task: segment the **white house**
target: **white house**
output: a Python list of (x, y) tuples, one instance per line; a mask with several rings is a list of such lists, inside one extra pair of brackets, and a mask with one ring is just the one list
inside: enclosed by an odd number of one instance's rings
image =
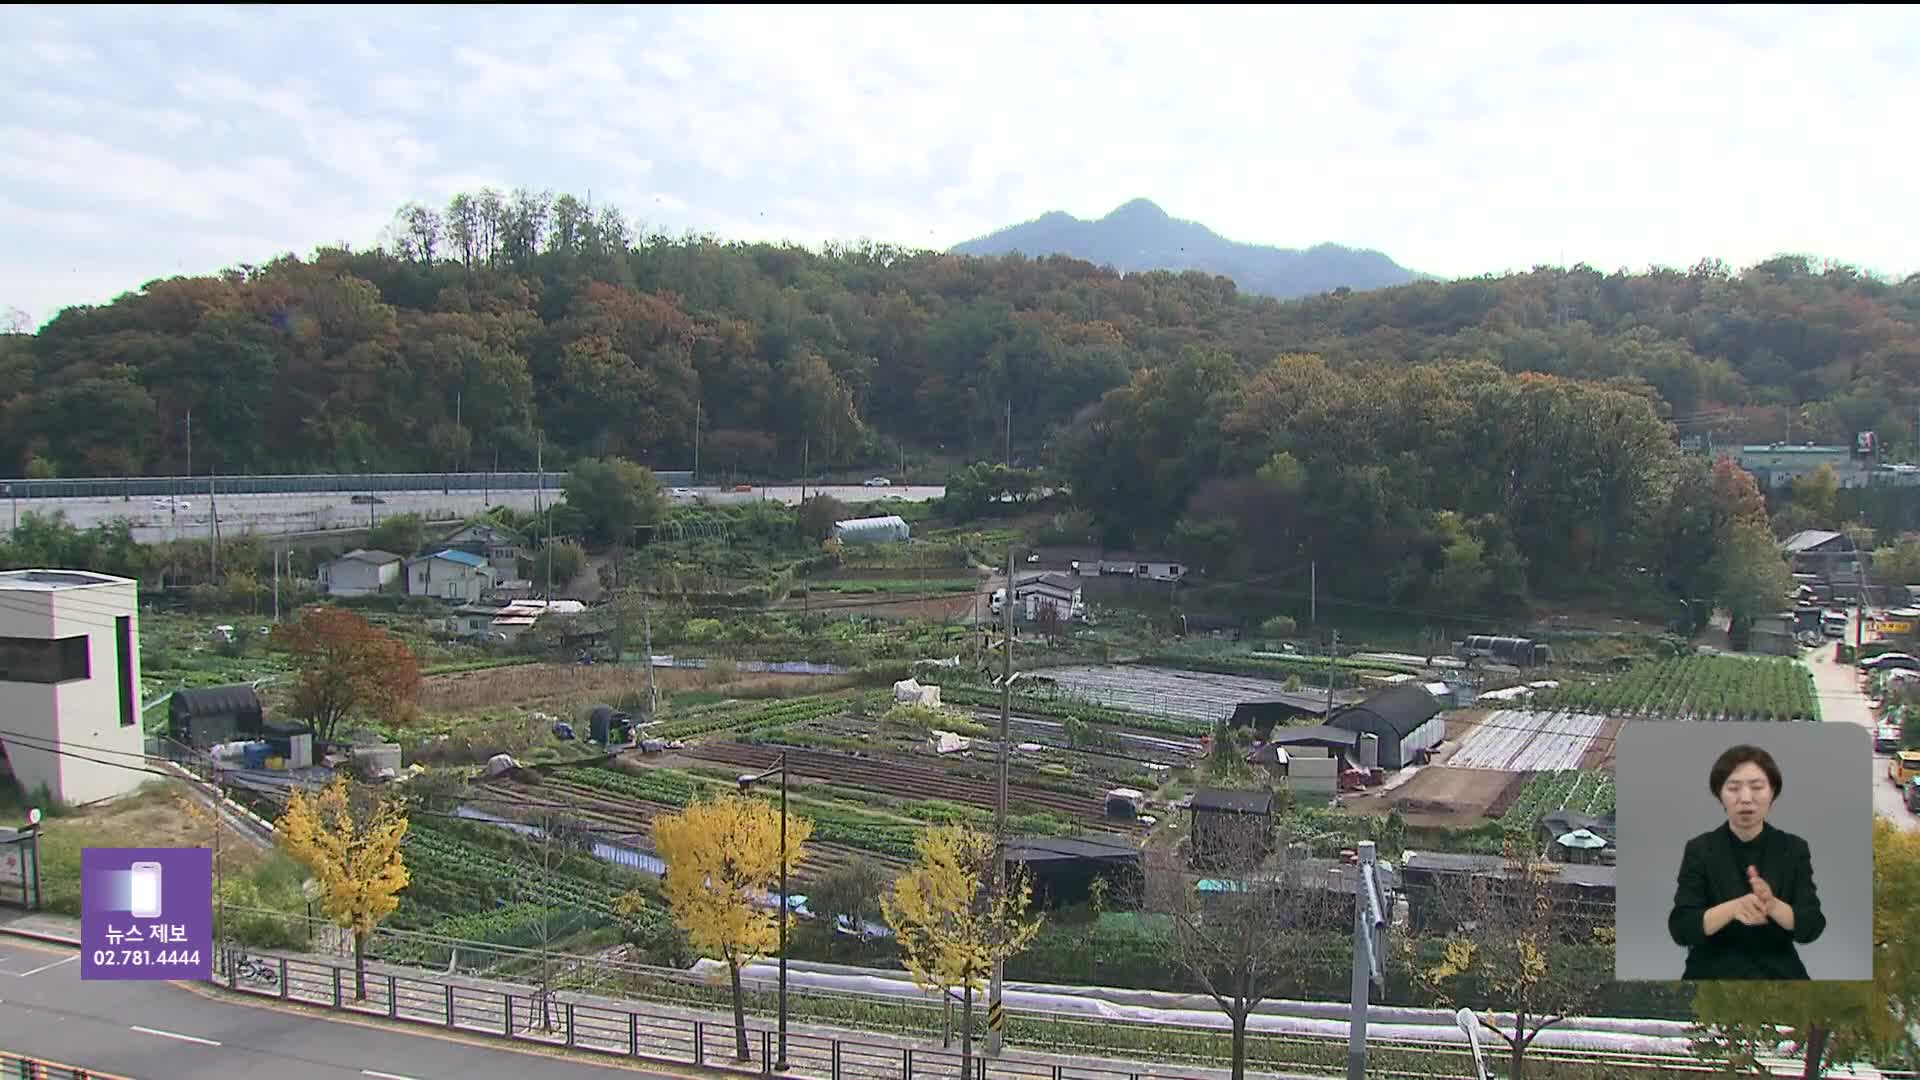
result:
[(465, 525), (441, 542), (441, 548), (471, 553), (483, 557), (493, 568), (495, 582), (519, 579), (519, 561), (525, 553), (522, 539), (512, 531), (485, 521), (477, 521)]
[(1018, 613), (1028, 621), (1040, 618), (1042, 609), (1050, 609), (1057, 618), (1064, 621), (1080, 618), (1085, 614), (1081, 587), (1071, 575), (1056, 573), (1017, 576), (1014, 593)]
[(490, 591), (495, 582), (495, 569), (484, 557), (464, 551), (449, 549), (406, 561), (406, 591), (411, 595), (428, 596), (470, 603), (478, 600)]
[(400, 590), (403, 561), (399, 555), (377, 550), (355, 549), (319, 567), (319, 583), (330, 596), (358, 596)]
[(136, 582), (120, 577), (68, 570), (12, 570), (0, 572), (0, 716), (11, 735), (0, 736), (9, 767), (26, 797), (31, 800), (44, 788), (47, 797), (66, 803), (87, 803), (131, 792), (147, 779), (140, 756), (145, 751), (141, 714)]

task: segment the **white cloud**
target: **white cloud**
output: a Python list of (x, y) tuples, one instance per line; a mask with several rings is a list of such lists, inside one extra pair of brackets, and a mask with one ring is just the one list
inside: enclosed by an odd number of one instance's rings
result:
[(1095, 217), (1138, 195), (1239, 240), (1300, 246), (1326, 241), (1376, 248), (1419, 270), (1464, 275), (1565, 260), (1634, 267), (1717, 256), (1742, 265), (1787, 249), (1841, 258), (1892, 274), (1915, 270), (1920, 227), (1905, 209), (1920, 153), (1904, 135), (1911, 101), (1920, 100), (1920, 26), (1899, 8), (888, 8), (513, 9), (358, 9), (350, 21), (324, 9), (214, 7), (187, 9), (18, 9), (7, 16), (22, 43), (0, 75), (0, 296), (45, 318), (63, 303), (97, 301), (187, 263), (203, 270), (345, 239), (371, 244), (402, 201), (437, 201), (482, 179), (610, 199), (652, 227), (809, 242), (860, 237), (937, 247), (1054, 209)]

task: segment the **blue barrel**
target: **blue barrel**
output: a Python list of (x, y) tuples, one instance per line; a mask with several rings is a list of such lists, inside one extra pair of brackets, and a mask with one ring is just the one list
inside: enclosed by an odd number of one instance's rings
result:
[(244, 767), (251, 769), (264, 769), (270, 752), (269, 744), (262, 742), (246, 744), (243, 754)]

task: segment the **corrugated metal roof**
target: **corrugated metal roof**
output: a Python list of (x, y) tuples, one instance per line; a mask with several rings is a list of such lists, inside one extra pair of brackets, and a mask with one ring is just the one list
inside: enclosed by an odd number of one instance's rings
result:
[(1191, 804), (1192, 810), (1258, 814), (1271, 814), (1273, 807), (1273, 795), (1270, 791), (1238, 789), (1202, 788), (1194, 793)]
[(249, 685), (232, 685), (175, 691), (170, 699), (169, 712), (177, 716), (200, 716), (233, 713), (259, 713), (263, 709), (256, 691)]
[(377, 565), (403, 561), (399, 555), (384, 551), (364, 549), (355, 549), (340, 556), (338, 561), (352, 560)]
[(449, 549), (434, 553), (429, 558), (449, 561), (475, 569), (481, 569), (488, 565), (487, 560), (479, 556), (467, 552)]
[(1790, 553), (1801, 553), (1812, 550), (1845, 535), (1839, 532), (1820, 530), (1803, 530), (1788, 538), (1782, 545), (1783, 549)]

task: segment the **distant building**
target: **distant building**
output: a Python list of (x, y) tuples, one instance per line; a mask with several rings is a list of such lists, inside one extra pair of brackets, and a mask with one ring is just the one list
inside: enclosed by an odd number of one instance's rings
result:
[(1438, 744), (1444, 735), (1445, 725), (1440, 701), (1419, 684), (1403, 684), (1383, 691), (1337, 713), (1327, 722), (1331, 726), (1354, 732), (1358, 735), (1373, 734), (1378, 738), (1378, 765), (1383, 768), (1398, 769), (1414, 763), (1420, 753)]
[(477, 601), (490, 592), (496, 579), (494, 567), (483, 557), (466, 551), (448, 549), (406, 561), (407, 591), (410, 595), (427, 596), (465, 602)]
[(0, 736), (8, 766), (26, 799), (45, 797), (65, 803), (87, 803), (131, 792), (149, 777), (137, 767), (145, 750), (141, 718), (137, 583), (129, 579), (88, 572), (61, 570), (15, 570), (0, 572), (0, 717), (12, 735)]
[(1138, 894), (1143, 878), (1141, 849), (1130, 842), (1091, 836), (1078, 838), (1066, 837), (1011, 837), (1004, 848), (1008, 871), (1026, 870), (1033, 886), (1035, 907), (1044, 910), (1088, 902), (1095, 880), (1105, 879), (1109, 904), (1115, 908), (1126, 906), (1126, 899)]
[(332, 596), (357, 596), (399, 591), (403, 586), (401, 577), (405, 561), (400, 556), (389, 552), (356, 548), (319, 567), (318, 582), (323, 591)]
[(1182, 579), (1189, 570), (1181, 561), (1162, 554), (1143, 554), (1127, 551), (1108, 552), (1094, 547), (1070, 547), (1042, 546), (1034, 550), (1029, 566), (1033, 569), (1049, 571), (1063, 571), (1073, 575), (1089, 577), (1134, 577), (1156, 581), (1170, 581)]
[(1049, 609), (1061, 622), (1081, 618), (1085, 612), (1081, 587), (1071, 575), (1057, 573), (1016, 575), (1014, 591), (1016, 612), (1020, 617), (1030, 621), (1041, 617), (1041, 609)]
[(253, 686), (243, 684), (174, 691), (169, 698), (169, 738), (183, 746), (202, 747), (261, 735), (264, 723), (264, 708)]
[(443, 540), (439, 547), (480, 556), (492, 567), (495, 581), (510, 581), (520, 578), (519, 563), (526, 556), (525, 541), (516, 533), (491, 522), (477, 521), (466, 524)]
[(904, 520), (895, 514), (886, 516), (844, 520), (836, 522), (833, 527), (833, 536), (844, 544), (905, 543), (910, 537), (910, 528)]
[(1841, 488), (1865, 487), (1871, 482), (1872, 460), (1858, 456), (1856, 447), (1843, 445), (1787, 444), (1777, 443), (1741, 446), (1735, 459), (1741, 467), (1755, 476), (1760, 487), (1769, 489), (1784, 486), (1797, 479), (1815, 474), (1824, 466), (1832, 469)]
[(1189, 862), (1194, 868), (1216, 870), (1243, 869), (1232, 864), (1237, 860), (1251, 858), (1271, 850), (1274, 798), (1269, 790), (1202, 788), (1193, 793), (1190, 805), (1191, 819)]

